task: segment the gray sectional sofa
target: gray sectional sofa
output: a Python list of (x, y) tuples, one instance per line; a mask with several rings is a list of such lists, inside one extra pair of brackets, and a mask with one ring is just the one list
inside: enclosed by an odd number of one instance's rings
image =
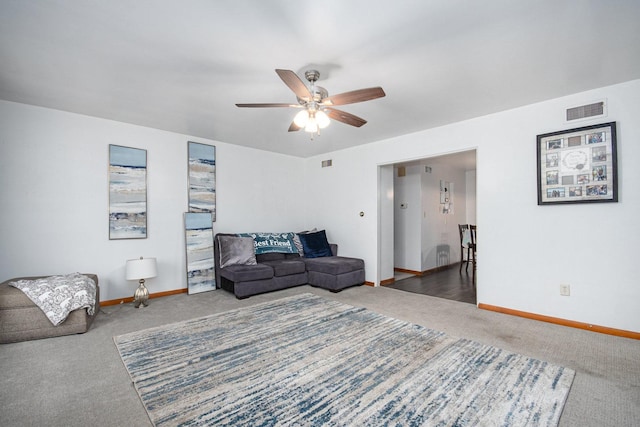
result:
[[(337, 292), (345, 288), (363, 284), (365, 280), (364, 262), (362, 259), (337, 256), (338, 245), (326, 243), (326, 233), (322, 232), (302, 233), (310, 236), (302, 236), (291, 233), (246, 233), (236, 234), (218, 233), (214, 239), (215, 274), (217, 286), (232, 293), (240, 299), (253, 295), (307, 284)], [(258, 236), (288, 236), (265, 251), (267, 237), (260, 241)]]

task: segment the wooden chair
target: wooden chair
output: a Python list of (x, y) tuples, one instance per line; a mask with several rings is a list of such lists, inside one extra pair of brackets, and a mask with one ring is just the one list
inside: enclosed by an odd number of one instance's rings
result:
[(477, 257), (476, 259), (477, 239), (477, 226), (475, 225), (469, 225), (470, 237), (471, 241), (469, 245), (469, 249), (471, 249), (472, 255), (472, 271), (475, 278), (476, 265)]
[[(468, 224), (458, 224), (459, 231), (461, 252), (460, 266), (459, 270), (461, 273), (462, 265), (466, 263), (466, 269), (468, 272), (468, 264), (471, 257), (471, 249), (470, 245), (471, 243), (469, 239), (470, 229)], [(466, 250), (466, 262), (464, 255)]]

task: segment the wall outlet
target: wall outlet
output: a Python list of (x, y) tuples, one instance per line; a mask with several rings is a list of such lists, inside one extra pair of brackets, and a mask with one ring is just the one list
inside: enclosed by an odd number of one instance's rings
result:
[(565, 296), (570, 296), (570, 285), (566, 284), (561, 284), (560, 287), (560, 295)]

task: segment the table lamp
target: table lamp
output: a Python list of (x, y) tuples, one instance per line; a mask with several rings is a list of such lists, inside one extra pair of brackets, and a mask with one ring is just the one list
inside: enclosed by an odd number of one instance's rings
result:
[(156, 258), (145, 258), (141, 257), (138, 259), (127, 260), (126, 265), (126, 280), (139, 280), (139, 286), (136, 290), (134, 296), (134, 307), (138, 309), (141, 304), (145, 307), (148, 305), (147, 302), (149, 298), (149, 293), (145, 285), (145, 279), (152, 278), (157, 276), (157, 267)]

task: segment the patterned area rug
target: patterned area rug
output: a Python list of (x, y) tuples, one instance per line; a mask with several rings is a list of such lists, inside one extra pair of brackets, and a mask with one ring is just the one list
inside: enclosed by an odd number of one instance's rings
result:
[(556, 426), (575, 374), (572, 370), (464, 339), (456, 339), (436, 331), (310, 294), (304, 294), (245, 308), (114, 337), (116, 345), (152, 422), (157, 426), (167, 425), (336, 426), (437, 426)]

